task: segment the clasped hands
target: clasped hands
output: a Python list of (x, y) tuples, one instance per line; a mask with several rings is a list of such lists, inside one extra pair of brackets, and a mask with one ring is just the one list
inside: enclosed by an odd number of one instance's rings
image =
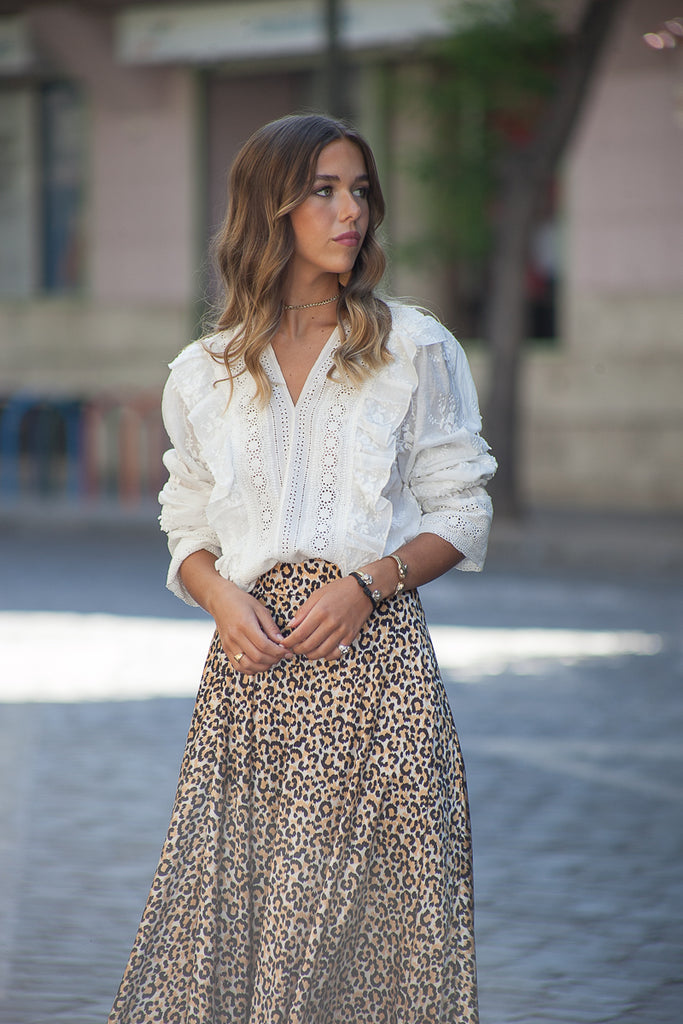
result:
[(342, 656), (342, 649), (352, 643), (372, 611), (371, 603), (352, 577), (341, 577), (317, 588), (286, 625), (283, 636), (267, 608), (253, 596), (235, 588), (225, 595), (213, 613), (223, 648), (235, 668), (246, 675), (266, 671), (281, 660), (300, 655), (310, 660), (333, 660)]

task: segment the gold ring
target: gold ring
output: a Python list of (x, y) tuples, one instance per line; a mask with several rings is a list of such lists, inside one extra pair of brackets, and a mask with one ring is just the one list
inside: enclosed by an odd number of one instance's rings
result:
[(234, 662), (239, 663), (244, 656), (244, 652), (238, 652), (238, 653), (234, 655)]

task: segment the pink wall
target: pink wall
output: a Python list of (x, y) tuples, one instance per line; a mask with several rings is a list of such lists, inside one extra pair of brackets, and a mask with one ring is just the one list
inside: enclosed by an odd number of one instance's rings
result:
[(194, 206), (193, 202), (195, 153), (192, 81), (189, 71), (150, 71), (156, 80), (154, 89), (141, 89), (131, 107), (107, 103), (95, 94), (93, 104), (93, 191), (91, 207), (92, 239), (91, 289), (94, 297), (103, 300), (120, 299), (183, 303), (193, 298), (192, 276), (194, 271)]
[(84, 82), (88, 99), (90, 168), (87, 204), (87, 239), (88, 291), (92, 298), (105, 302), (185, 303), (193, 297), (192, 276), (195, 268), (194, 189), (196, 155), (193, 74), (185, 69), (138, 69), (119, 65), (114, 58), (110, 17), (61, 5), (37, 9), (33, 16), (33, 29), (43, 52), (55, 69)]
[(614, 38), (571, 151), (565, 180), (568, 235), (565, 253), (568, 289), (580, 292), (635, 292), (664, 293), (683, 288), (683, 46), (667, 51), (654, 51), (643, 42), (643, 33), (656, 30), (672, 12), (670, 0), (631, 0)]

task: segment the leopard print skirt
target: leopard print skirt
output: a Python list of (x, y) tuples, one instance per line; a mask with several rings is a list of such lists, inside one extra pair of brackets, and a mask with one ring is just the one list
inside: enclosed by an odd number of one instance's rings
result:
[[(171, 824), (132, 952), (108, 1024), (471, 1024), (477, 1023), (470, 831), (464, 771), (454, 724), (417, 593), (413, 590), (380, 605), (343, 659), (330, 662), (294, 658), (253, 677), (234, 673), (215, 635), (208, 655), (185, 750)], [(268, 606), (280, 629), (313, 589), (340, 574), (331, 564), (315, 560), (295, 565), (279, 564), (259, 579), (253, 593)]]

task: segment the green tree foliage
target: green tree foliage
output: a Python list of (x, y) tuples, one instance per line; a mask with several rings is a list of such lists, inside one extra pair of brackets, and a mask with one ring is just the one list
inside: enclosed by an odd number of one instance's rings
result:
[(419, 250), (432, 252), (438, 260), (451, 264), (469, 264), (472, 269), (484, 266), (491, 247), (497, 193), (508, 154), (526, 145), (545, 101), (555, 88), (557, 64), (563, 41), (553, 10), (539, 0), (512, 3), (501, 0), (472, 0), (458, 7), (451, 34), (436, 47), (432, 55), (429, 73), (419, 99), (429, 121), (429, 142), (416, 161), (415, 173), (427, 188), (426, 234), (417, 241)]

